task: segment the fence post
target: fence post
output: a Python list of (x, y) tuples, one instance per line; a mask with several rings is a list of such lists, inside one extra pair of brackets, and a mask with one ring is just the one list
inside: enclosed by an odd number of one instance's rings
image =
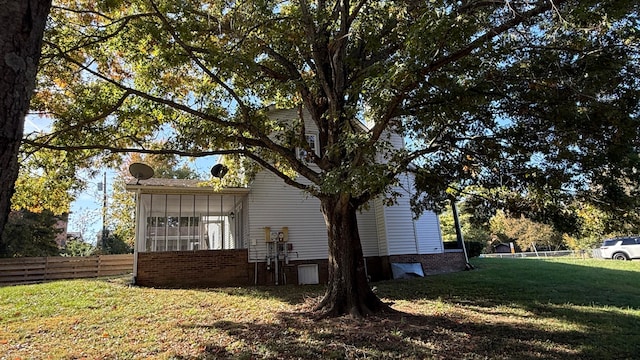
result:
[(47, 256), (48, 257), (44, 257), (45, 262), (44, 271), (44, 280), (48, 280), (49, 276), (49, 266), (48, 261), (49, 257)]

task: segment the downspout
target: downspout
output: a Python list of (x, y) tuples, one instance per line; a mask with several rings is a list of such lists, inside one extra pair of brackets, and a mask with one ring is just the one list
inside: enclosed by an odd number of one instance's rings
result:
[(414, 241), (416, 250), (416, 254), (420, 254), (417, 231), (416, 226), (416, 220), (412, 219), (413, 232), (414, 236)]
[(279, 258), (278, 243), (276, 242), (274, 242), (275, 248), (274, 252), (275, 254), (275, 259), (274, 263), (275, 269), (275, 284), (276, 286), (279, 285), (279, 275), (278, 266)]

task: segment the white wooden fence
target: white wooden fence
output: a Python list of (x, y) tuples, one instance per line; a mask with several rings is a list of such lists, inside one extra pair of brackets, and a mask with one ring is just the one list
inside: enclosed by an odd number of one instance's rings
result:
[(599, 249), (594, 249), (590, 250), (572, 250), (550, 251), (527, 252), (507, 253), (503, 253), (481, 254), (480, 257), (483, 258), (515, 258), (538, 257), (542, 258), (545, 257), (558, 257), (571, 256), (581, 258), (602, 258)]

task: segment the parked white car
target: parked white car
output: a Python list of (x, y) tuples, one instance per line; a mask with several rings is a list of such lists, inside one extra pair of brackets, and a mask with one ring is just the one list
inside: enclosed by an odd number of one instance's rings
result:
[(623, 260), (630, 260), (636, 258), (640, 258), (640, 237), (636, 236), (630, 237), (622, 237), (604, 240), (600, 248), (601, 256), (606, 259)]

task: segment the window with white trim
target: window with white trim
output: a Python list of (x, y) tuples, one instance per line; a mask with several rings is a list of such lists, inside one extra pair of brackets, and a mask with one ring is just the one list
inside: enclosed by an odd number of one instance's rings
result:
[[(309, 147), (313, 152), (317, 154), (319, 152), (318, 149), (317, 137), (316, 134), (305, 134), (305, 137), (309, 146)], [(309, 156), (308, 151), (302, 148), (298, 148), (297, 154), (299, 159), (304, 160)]]

